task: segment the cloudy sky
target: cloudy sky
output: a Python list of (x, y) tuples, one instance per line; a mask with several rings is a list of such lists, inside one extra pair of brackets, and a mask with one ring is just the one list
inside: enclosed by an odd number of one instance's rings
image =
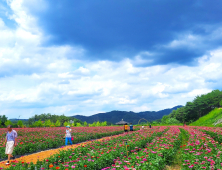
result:
[(115, 110), (133, 111), (137, 112), (150, 110), (155, 111), (173, 107), (177, 105), (185, 105), (187, 101), (192, 101), (195, 96), (209, 92), (215, 89), (221, 90), (222, 78), (222, 0), (215, 0), (212, 4), (212, 0), (130, 0), (126, 1), (120, 0), (71, 0), (0, 0), (0, 115), (4, 114), (9, 118), (28, 118), (33, 115), (42, 113), (63, 114), (70, 116), (78, 114), (88, 115)]

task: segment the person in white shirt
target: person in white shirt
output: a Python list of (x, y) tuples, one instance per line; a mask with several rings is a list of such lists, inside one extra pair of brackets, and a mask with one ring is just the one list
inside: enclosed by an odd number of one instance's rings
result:
[(7, 165), (9, 164), (10, 158), (15, 159), (15, 158), (12, 154), (15, 146), (17, 146), (17, 132), (14, 130), (13, 130), (11, 125), (8, 125), (7, 128), (8, 130), (6, 134), (5, 145), (6, 147), (5, 154), (9, 155), (8, 156), (8, 160), (6, 164)]

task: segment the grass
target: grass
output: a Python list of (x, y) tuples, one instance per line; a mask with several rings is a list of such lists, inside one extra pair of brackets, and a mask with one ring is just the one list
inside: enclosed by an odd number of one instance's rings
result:
[(188, 143), (189, 135), (187, 131), (181, 128), (180, 129), (180, 130), (182, 134), (182, 141), (180, 149), (178, 150), (173, 160), (171, 165), (166, 167), (166, 170), (179, 170), (181, 169), (182, 161), (182, 154), (181, 156), (182, 151), (187, 144)]
[[(222, 119), (222, 109), (220, 108), (215, 108), (215, 109), (211, 111), (211, 112), (204, 116), (200, 118), (196, 121), (190, 124), (192, 126), (214, 126), (213, 124), (220, 119)], [(216, 126), (220, 126), (221, 128), (222, 124), (220, 124)]]

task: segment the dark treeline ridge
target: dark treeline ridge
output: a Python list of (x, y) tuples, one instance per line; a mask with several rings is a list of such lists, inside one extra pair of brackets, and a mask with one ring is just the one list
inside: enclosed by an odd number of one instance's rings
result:
[(185, 106), (172, 111), (169, 115), (163, 116), (162, 121), (162, 122), (166, 122), (169, 119), (175, 119), (182, 123), (187, 122), (185, 123), (190, 123), (194, 121), (207, 114), (214, 109), (222, 106), (222, 91), (218, 90), (213, 90), (213, 91), (207, 94), (199, 95), (201, 96), (196, 96), (194, 100), (191, 102), (187, 102)]

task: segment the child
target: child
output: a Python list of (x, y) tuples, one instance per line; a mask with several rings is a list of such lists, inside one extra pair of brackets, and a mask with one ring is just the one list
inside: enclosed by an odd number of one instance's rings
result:
[(67, 146), (68, 140), (72, 146), (71, 134), (71, 130), (69, 125), (66, 126), (67, 130), (66, 128), (65, 142), (65, 146), (66, 144)]

